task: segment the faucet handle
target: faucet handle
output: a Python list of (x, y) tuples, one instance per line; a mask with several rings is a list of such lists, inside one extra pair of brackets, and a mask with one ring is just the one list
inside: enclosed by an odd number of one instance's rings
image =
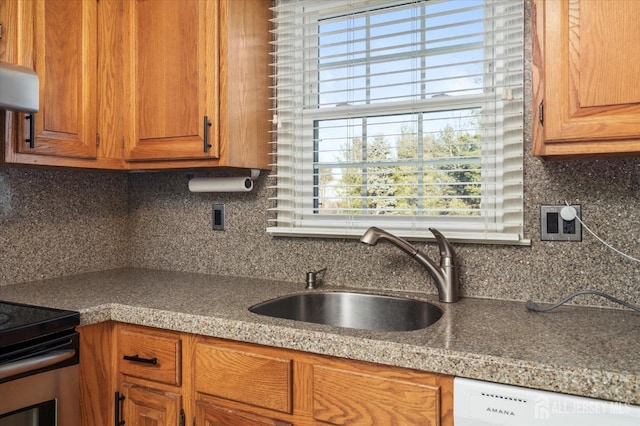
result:
[(430, 231), (435, 237), (439, 247), (441, 257), (446, 257), (455, 258), (455, 251), (452, 245), (447, 239), (441, 232), (434, 228), (429, 228)]

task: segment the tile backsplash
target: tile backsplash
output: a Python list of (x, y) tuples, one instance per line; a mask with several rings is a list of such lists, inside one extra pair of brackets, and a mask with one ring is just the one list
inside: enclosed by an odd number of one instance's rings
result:
[[(266, 210), (272, 206), (266, 173), (259, 176), (253, 192), (228, 194), (189, 193), (185, 173), (149, 173), (128, 175), (74, 171), (1, 168), (0, 178), (0, 284), (4, 285), (50, 277), (129, 266), (295, 281), (304, 284), (305, 272), (327, 267), (326, 281), (329, 285), (435, 292), (431, 279), (416, 263), (390, 244), (368, 247), (355, 240), (272, 237), (264, 232), (272, 213)], [(462, 295), (500, 299), (552, 301), (578, 289), (598, 289), (634, 303), (640, 303), (640, 265), (622, 258), (585, 232), (582, 243), (540, 242), (539, 237), (539, 204), (567, 201), (582, 205), (584, 222), (602, 237), (629, 254), (640, 257), (640, 160), (632, 159), (545, 163), (527, 156), (525, 187), (525, 229), (532, 246), (456, 245), (461, 264)], [(226, 207), (226, 231), (212, 231), (212, 203), (224, 203)], [(595, 298), (580, 298), (575, 302), (600, 305), (606, 302)], [(424, 251), (437, 256), (435, 244), (428, 243)]]
[(0, 285), (84, 272), (101, 270), (125, 266), (128, 261), (127, 176), (113, 173), (91, 173), (87, 172), (0, 167)]
[[(264, 231), (272, 214), (266, 210), (273, 205), (268, 199), (273, 194), (267, 186), (269, 178), (263, 175), (257, 180), (253, 193), (202, 194), (188, 193), (186, 175), (163, 173), (132, 175), (129, 179), (129, 224), (131, 231), (131, 262), (133, 266), (241, 276), (261, 277), (300, 282), (302, 290), (306, 272), (327, 267), (326, 283), (333, 285), (361, 287), (435, 291), (430, 276), (415, 262), (389, 243), (368, 247), (354, 240), (271, 237)], [(462, 295), (502, 299), (552, 301), (579, 289), (597, 289), (635, 303), (640, 303), (640, 264), (629, 261), (611, 251), (586, 232), (582, 242), (540, 242), (539, 204), (560, 204), (565, 200), (582, 205), (584, 222), (596, 232), (620, 249), (640, 257), (640, 160), (634, 159), (548, 163), (532, 158), (526, 159), (525, 206), (526, 236), (532, 240), (532, 246), (456, 245), (461, 264)], [(226, 204), (226, 231), (213, 231), (211, 225), (212, 203)], [(605, 304), (602, 300), (584, 297), (575, 301), (586, 304)], [(428, 243), (424, 249), (437, 257), (436, 244)]]
[[(253, 192), (228, 194), (196, 194), (188, 192), (186, 173), (173, 172), (130, 174), (12, 168), (0, 167), (0, 285), (70, 274), (128, 266), (295, 281), (303, 286), (305, 272), (327, 267), (326, 282), (331, 285), (436, 292), (428, 273), (389, 243), (368, 247), (355, 240), (290, 238), (273, 238), (265, 232), (273, 204), (268, 198), (273, 195), (265, 172), (257, 179)], [(456, 245), (461, 264), (461, 295), (466, 296), (520, 300), (552, 301), (579, 289), (600, 290), (640, 305), (640, 264), (627, 260), (607, 248), (585, 231), (582, 242), (540, 242), (539, 204), (560, 204), (565, 200), (582, 206), (582, 219), (595, 232), (621, 250), (640, 258), (640, 159), (545, 162), (531, 156), (530, 122), (525, 122), (525, 234), (532, 242), (531, 246)], [(212, 231), (212, 203), (224, 203), (226, 207), (226, 231)], [(595, 298), (579, 298), (577, 303), (609, 306), (605, 301)], [(531, 97), (530, 70), (527, 74), (527, 99)], [(427, 244), (425, 251), (436, 255), (436, 244)], [(531, 107), (527, 101), (527, 118)]]

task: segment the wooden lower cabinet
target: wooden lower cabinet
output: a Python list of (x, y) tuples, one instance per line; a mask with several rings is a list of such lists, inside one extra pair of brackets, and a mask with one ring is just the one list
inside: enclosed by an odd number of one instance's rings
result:
[[(82, 395), (82, 424), (87, 426), (106, 425), (124, 421), (126, 425), (162, 426), (167, 425), (222, 426), (313, 426), (405, 425), (453, 426), (453, 377), (443, 375), (264, 346), (126, 324), (104, 323), (81, 328), (81, 340), (87, 347), (81, 347)], [(116, 404), (115, 392), (123, 398)]]
[[(196, 337), (193, 348), (192, 380), (196, 401), (196, 425), (334, 425), (338, 426), (381, 425), (452, 425), (452, 394), (453, 378), (449, 376), (274, 348), (204, 337)], [(213, 420), (205, 422), (205, 413)]]
[(116, 419), (126, 425), (155, 426), (181, 426), (185, 424), (185, 416), (183, 406), (183, 397), (185, 390), (182, 385), (182, 362), (183, 356), (182, 343), (185, 337), (180, 333), (124, 324), (119, 324), (117, 328), (117, 344), (118, 390), (120, 398), (116, 405)]
[(292, 423), (269, 418), (251, 413), (217, 406), (213, 404), (203, 401), (196, 401), (196, 409), (195, 424), (199, 426), (293, 426)]
[(184, 413), (182, 409), (182, 396), (176, 393), (161, 390), (139, 385), (123, 382), (120, 387), (122, 389), (121, 394), (124, 398), (121, 403), (121, 415), (120, 419), (124, 420), (125, 424), (132, 425), (157, 426), (171, 426), (184, 425)]

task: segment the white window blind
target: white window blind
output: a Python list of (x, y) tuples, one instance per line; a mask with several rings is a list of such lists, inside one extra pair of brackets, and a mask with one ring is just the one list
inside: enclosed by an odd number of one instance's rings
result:
[(405, 238), (430, 239), (429, 227), (437, 228), (453, 241), (522, 244), (530, 243), (523, 236), (523, 2), (518, 0), (338, 0), (276, 0), (273, 8), (274, 132), (275, 219), (267, 231), (275, 235), (340, 237), (361, 236), (369, 226), (378, 226)]

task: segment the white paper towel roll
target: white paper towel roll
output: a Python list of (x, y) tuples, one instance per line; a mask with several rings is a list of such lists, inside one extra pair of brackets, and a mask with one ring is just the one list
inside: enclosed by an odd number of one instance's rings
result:
[(191, 192), (248, 192), (252, 190), (253, 186), (253, 181), (247, 177), (209, 177), (205, 178), (193, 178), (189, 180), (188, 187)]

